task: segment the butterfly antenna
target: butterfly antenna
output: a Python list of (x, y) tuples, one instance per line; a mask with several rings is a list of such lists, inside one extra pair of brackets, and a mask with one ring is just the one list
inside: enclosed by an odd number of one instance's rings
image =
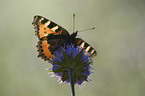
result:
[(81, 32), (90, 30), (94, 30), (96, 28), (94, 27), (92, 28), (91, 28), (79, 31), (77, 32)]
[(73, 14), (73, 32), (75, 32), (75, 14)]

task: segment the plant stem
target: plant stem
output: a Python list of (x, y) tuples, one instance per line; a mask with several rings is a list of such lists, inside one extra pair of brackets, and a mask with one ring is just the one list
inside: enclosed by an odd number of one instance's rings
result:
[(74, 82), (73, 77), (73, 72), (72, 68), (69, 68), (69, 72), (70, 82), (71, 88), (72, 96), (76, 96), (75, 95)]

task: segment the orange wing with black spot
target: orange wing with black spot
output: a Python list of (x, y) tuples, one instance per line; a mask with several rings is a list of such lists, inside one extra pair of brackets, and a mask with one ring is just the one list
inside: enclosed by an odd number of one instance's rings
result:
[(62, 27), (55, 23), (41, 16), (36, 15), (35, 17), (34, 15), (34, 19), (32, 24), (33, 24), (35, 30), (35, 34), (38, 38), (39, 39), (45, 36), (48, 36), (49, 34), (53, 35), (51, 34), (56, 35), (69, 35), (68, 31)]
[(36, 45), (38, 53), (38, 57), (40, 57), (46, 61), (46, 60), (49, 61), (51, 60), (49, 59), (53, 56), (53, 52), (59, 48), (59, 47), (63, 45), (65, 41), (63, 40), (65, 39), (56, 38), (52, 40), (48, 40), (47, 36), (48, 37), (50, 35), (63, 35), (67, 36), (69, 35), (68, 31), (64, 29), (64, 28), (53, 22), (41, 16), (36, 15), (35, 17), (34, 15), (34, 21), (33, 19), (32, 25), (34, 26), (36, 38), (37, 36), (39, 40), (37, 43), (37, 47)]

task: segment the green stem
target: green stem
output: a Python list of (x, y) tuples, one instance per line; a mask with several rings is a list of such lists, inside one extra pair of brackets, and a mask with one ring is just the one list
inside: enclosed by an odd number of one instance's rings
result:
[(76, 96), (75, 95), (74, 82), (73, 77), (73, 72), (72, 68), (69, 68), (69, 72), (70, 82), (71, 88), (72, 96)]

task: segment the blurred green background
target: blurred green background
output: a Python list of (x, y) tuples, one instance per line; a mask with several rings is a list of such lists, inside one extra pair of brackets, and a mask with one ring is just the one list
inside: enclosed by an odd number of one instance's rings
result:
[(34, 15), (41, 15), (57, 23), (67, 29), (72, 34), (72, 14), (75, 13), (76, 15), (76, 29), (81, 30), (93, 27), (97, 28), (91, 31), (81, 32), (77, 35), (86, 41), (91, 45), (97, 50), (98, 54), (97, 56), (93, 58), (94, 62), (93, 66), (94, 70), (93, 69), (94, 74), (91, 75), (92, 81), (85, 83), (84, 88), (79, 88), (79, 86), (76, 86), (76, 96), (145, 96), (145, 0), (0, 0), (0, 96), (66, 96), (70, 96), (70, 86), (64, 83), (60, 84), (57, 83), (57, 78), (50, 78), (45, 68), (52, 68), (51, 64), (45, 62), (39, 58), (37, 58), (37, 51), (36, 47), (37, 39), (34, 33), (34, 29), (31, 23)]

